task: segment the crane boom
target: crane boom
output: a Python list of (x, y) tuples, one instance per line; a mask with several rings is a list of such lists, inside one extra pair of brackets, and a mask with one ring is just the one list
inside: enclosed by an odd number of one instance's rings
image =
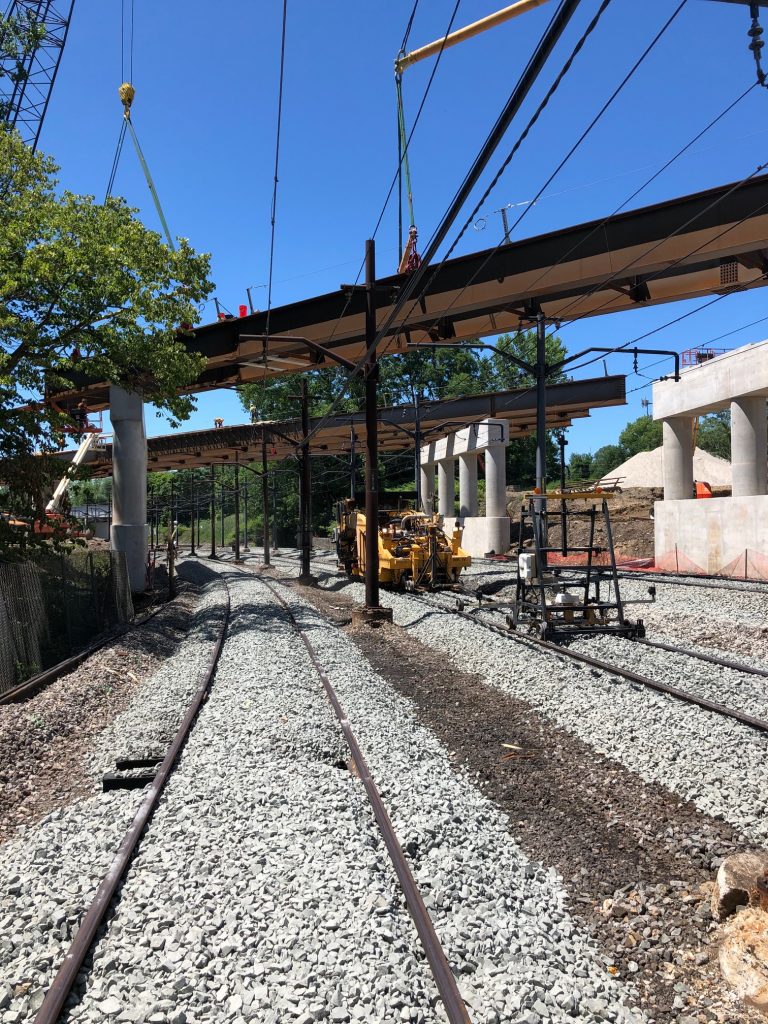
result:
[[(75, 0), (62, 0), (57, 5), (51, 0), (12, 0), (5, 16), (4, 30), (0, 38), (0, 119), (16, 127), (25, 143), (34, 150), (37, 146), (66, 41), (74, 7)], [(13, 31), (13, 25), (20, 29), (17, 33)]]
[(398, 58), (395, 63), (396, 73), (401, 74), (407, 67), (439, 52), (518, 16), (547, 2), (547, 0), (516, 0), (518, 1), (488, 16), (457, 30), (446, 37), (442, 37), (420, 48)]

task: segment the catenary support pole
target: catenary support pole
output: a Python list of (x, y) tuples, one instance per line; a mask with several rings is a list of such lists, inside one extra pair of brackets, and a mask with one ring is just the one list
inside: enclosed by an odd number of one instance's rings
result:
[(354, 425), (350, 425), (350, 498), (354, 501), (356, 494), (357, 463), (356, 444), (356, 435)]
[(547, 538), (546, 465), (546, 406), (547, 402), (546, 387), (547, 368), (546, 363), (546, 328), (543, 314), (540, 311), (537, 315), (536, 380), (536, 394), (537, 400), (536, 423), (536, 489), (541, 496), (535, 504), (540, 513), (539, 522), (540, 545), (545, 548), (548, 542)]
[(190, 490), (191, 494), (190, 509), (190, 556), (194, 557), (196, 555), (195, 542), (196, 496), (194, 469), (190, 478)]
[(248, 538), (248, 478), (246, 478), (243, 487), (243, 529), (242, 550), (247, 551), (249, 550)]
[(261, 452), (262, 456), (262, 504), (263, 526), (263, 564), (266, 568), (270, 566), (270, 551), (269, 546), (270, 542), (269, 515), (269, 483), (267, 467), (267, 441), (266, 432), (262, 430)]
[(365, 505), (366, 528), (365, 537), (365, 605), (361, 611), (353, 613), (353, 621), (372, 623), (384, 620), (392, 621), (392, 610), (380, 607), (379, 590), (379, 546), (378, 527), (379, 498), (378, 463), (378, 415), (377, 400), (378, 368), (376, 346), (377, 323), (376, 318), (375, 247), (374, 239), (368, 239), (365, 246), (366, 281), (365, 286), (366, 305), (365, 324), (367, 350), (368, 354), (365, 366), (365, 420), (366, 426)]
[(420, 414), (420, 392), (416, 391), (414, 396), (415, 418), (414, 445), (415, 445), (414, 456), (414, 468), (416, 499), (416, 508), (418, 512), (422, 509), (422, 485), (421, 462), (421, 437)]
[(234, 530), (235, 542), (234, 546), (235, 562), (240, 562), (240, 468), (239, 464), (238, 453), (235, 453), (234, 482), (235, 493), (234, 512), (235, 519)]
[(220, 528), (220, 544), (222, 551), (225, 546), (225, 480), (223, 474), (220, 487), (221, 503)]
[(216, 549), (216, 519), (215, 496), (215, 466), (212, 464), (210, 468), (210, 519), (211, 541), (211, 547), (210, 558), (217, 558)]
[[(366, 364), (365, 388), (366, 455), (365, 472), (366, 526), (365, 549), (365, 609), (375, 609), (379, 608), (378, 509), (378, 422), (377, 397), (378, 368), (375, 347)], [(376, 332), (375, 253), (375, 240), (368, 239), (365, 248), (366, 290), (366, 312), (365, 317), (366, 343), (369, 348), (375, 340)]]
[(307, 382), (302, 378), (301, 385), (301, 425), (303, 441), (301, 447), (300, 525), (301, 559), (301, 571), (300, 578), (308, 581), (311, 577), (311, 567), (310, 563), (311, 553), (311, 516), (310, 507), (311, 471), (309, 449), (306, 439), (309, 433), (309, 404)]

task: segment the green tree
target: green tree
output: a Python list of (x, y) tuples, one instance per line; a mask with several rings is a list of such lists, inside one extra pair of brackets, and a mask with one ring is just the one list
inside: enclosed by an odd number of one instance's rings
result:
[(593, 479), (591, 469), (593, 457), (590, 453), (577, 453), (573, 452), (570, 456), (568, 463), (569, 474), (572, 480), (588, 480)]
[(618, 442), (624, 453), (624, 460), (640, 452), (651, 451), (659, 447), (662, 443), (662, 421), (656, 421), (647, 416), (642, 416), (637, 419), (628, 423), (619, 435)]
[(26, 68), (27, 59), (42, 41), (45, 35), (45, 27), (35, 20), (33, 13), (29, 11), (21, 11), (10, 17), (0, 14), (0, 92), (0, 122), (8, 121), (11, 110), (11, 99), (15, 87), (25, 81), (28, 76)]
[(624, 450), (620, 445), (610, 444), (597, 449), (593, 457), (590, 469), (590, 475), (595, 479), (599, 479), (609, 474), (625, 460), (625, 454)]
[(178, 329), (196, 319), (197, 305), (211, 293), (208, 256), (195, 253), (184, 238), (175, 251), (170, 250), (156, 233), (146, 229), (122, 198), (110, 198), (102, 205), (90, 197), (56, 192), (56, 164), (24, 146), (16, 131), (0, 128), (0, 454), (11, 506), (18, 513), (42, 514), (46, 484), (61, 474), (61, 466), (47, 457), (64, 443), (64, 430), (73, 428), (72, 409), (54, 406), (47, 396), (71, 389), (82, 374), (144, 393), (146, 399), (177, 420), (187, 418), (194, 401), (178, 392), (196, 379), (205, 361), (185, 346)]
[(722, 410), (703, 417), (700, 421), (697, 440), (697, 446), (711, 454), (730, 461), (731, 453), (731, 437), (730, 410)]

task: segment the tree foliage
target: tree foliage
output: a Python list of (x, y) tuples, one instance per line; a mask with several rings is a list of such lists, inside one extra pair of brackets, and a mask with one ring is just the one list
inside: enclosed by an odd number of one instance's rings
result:
[(651, 451), (659, 447), (662, 443), (662, 422), (654, 420), (648, 416), (642, 416), (637, 419), (628, 423), (619, 436), (618, 443), (624, 454), (622, 461), (640, 452)]
[(43, 459), (31, 463), (33, 452), (52, 453), (63, 443), (65, 429), (73, 429), (72, 410), (52, 405), (47, 396), (73, 387), (83, 376), (142, 391), (147, 399), (178, 420), (187, 417), (194, 403), (178, 391), (195, 380), (204, 364), (202, 358), (187, 349), (179, 334), (180, 325), (196, 320), (198, 304), (210, 294), (209, 256), (196, 254), (183, 238), (174, 252), (140, 222), (134, 210), (118, 197), (98, 204), (93, 197), (56, 192), (56, 164), (24, 146), (16, 132), (0, 128), (0, 456), (4, 461), (3, 475), (15, 511), (40, 513), (45, 491), (40, 475), (61, 475), (60, 467)]
[[(467, 348), (410, 350), (380, 359), (379, 399), (382, 407), (430, 401), (534, 385), (534, 378), (502, 354)], [(239, 391), (243, 406), (259, 420), (299, 418), (298, 396), (302, 377), (307, 378), (311, 416), (321, 416), (333, 408), (339, 413), (363, 410), (364, 385), (359, 377), (349, 381), (345, 370), (325, 369), (305, 375), (295, 374), (243, 386)], [(313, 457), (313, 521), (317, 529), (328, 525), (334, 500), (349, 493), (351, 485), (349, 460), (345, 457)], [(414, 490), (414, 464), (412, 452), (386, 453), (380, 461), (380, 485), (383, 490)], [(522, 486), (532, 486), (535, 478), (535, 437), (529, 436), (516, 441), (507, 448), (507, 474), (510, 482)], [(496, 347), (525, 361), (535, 361), (536, 343), (535, 332), (524, 332), (516, 336), (504, 335), (496, 342)], [(281, 499), (281, 511), (288, 516), (297, 515), (296, 483), (294, 487), (286, 486)], [(557, 448), (548, 436), (547, 447), (548, 474), (552, 479), (559, 474)], [(547, 360), (553, 364), (564, 357), (565, 349), (558, 337), (548, 339)], [(564, 380), (563, 372), (551, 376), (552, 381)], [(358, 471), (358, 486), (362, 487), (362, 464)]]
[(697, 441), (697, 446), (711, 454), (730, 461), (731, 453), (731, 433), (730, 410), (723, 410), (707, 415), (700, 420)]
[(45, 38), (45, 26), (36, 20), (34, 13), (28, 10), (19, 9), (12, 17), (0, 15), (0, 122), (8, 122), (11, 111), (11, 101), (15, 88), (22, 85), (28, 75), (26, 68), (28, 58)]

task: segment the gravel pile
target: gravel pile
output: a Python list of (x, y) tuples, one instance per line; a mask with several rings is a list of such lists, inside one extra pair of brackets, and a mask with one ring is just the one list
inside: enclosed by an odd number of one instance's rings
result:
[[(95, 796), (49, 814), (39, 824), (18, 829), (15, 838), (3, 845), (0, 863), (0, 1018), (3, 1024), (19, 1024), (33, 1016), (115, 852), (142, 797), (141, 791), (119, 791)], [(143, 684), (128, 710), (116, 720), (98, 760), (109, 767), (121, 750), (135, 754), (135, 742), (173, 732), (184, 709), (175, 703), (170, 688), (177, 697), (196, 683), (209, 658), (212, 646), (213, 614), (222, 611), (222, 585), (215, 580), (204, 589), (193, 625), (173, 658)], [(185, 576), (200, 583), (213, 578), (209, 571), (190, 567)], [(123, 738), (118, 725), (121, 720), (128, 731)], [(158, 697), (165, 690), (168, 699)]]
[[(394, 610), (395, 621), (419, 641), (450, 654), (459, 668), (479, 674), (491, 685), (529, 703), (558, 724), (646, 780), (661, 783), (708, 814), (737, 826), (755, 844), (768, 842), (768, 818), (762, 784), (768, 738), (747, 727), (666, 696), (546, 652), (540, 652), (491, 633), (461, 618), (429, 608), (412, 597), (387, 593), (387, 602)], [(351, 584), (346, 592), (362, 602), (364, 592), (359, 584)], [(661, 680), (680, 685), (679, 675), (667, 668)], [(727, 692), (720, 695), (727, 704)]]

